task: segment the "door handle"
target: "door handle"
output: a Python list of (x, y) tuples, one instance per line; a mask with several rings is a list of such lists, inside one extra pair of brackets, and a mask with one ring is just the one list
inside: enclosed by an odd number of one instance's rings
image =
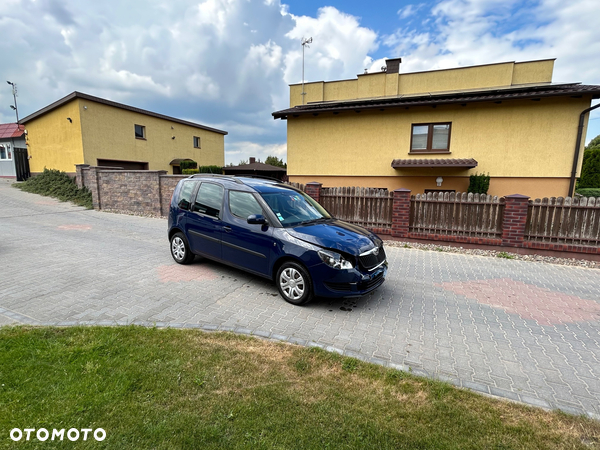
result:
[(228, 233), (232, 231), (232, 228), (228, 226), (226, 226), (222, 229), (224, 229), (224, 231)]

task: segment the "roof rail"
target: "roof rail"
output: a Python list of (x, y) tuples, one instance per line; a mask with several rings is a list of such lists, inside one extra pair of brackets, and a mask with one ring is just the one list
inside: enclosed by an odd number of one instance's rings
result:
[(279, 183), (283, 182), (282, 181), (282, 180), (272, 177), (262, 175), (248, 174), (249, 175), (243, 174), (239, 174), (241, 175), (234, 175), (237, 177), (252, 178), (269, 180), (270, 181), (275, 181)]
[(218, 174), (208, 173), (198, 173), (190, 176), (189, 178), (202, 177), (211, 177), (231, 180), (239, 184), (244, 184), (242, 180), (236, 178), (236, 177), (229, 175)]

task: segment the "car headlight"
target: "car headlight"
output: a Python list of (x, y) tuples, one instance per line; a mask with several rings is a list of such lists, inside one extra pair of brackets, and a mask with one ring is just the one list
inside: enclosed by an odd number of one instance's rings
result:
[(318, 253), (322, 261), (329, 266), (336, 269), (352, 269), (353, 265), (350, 261), (346, 260), (341, 254), (331, 251), (327, 250), (319, 250)]

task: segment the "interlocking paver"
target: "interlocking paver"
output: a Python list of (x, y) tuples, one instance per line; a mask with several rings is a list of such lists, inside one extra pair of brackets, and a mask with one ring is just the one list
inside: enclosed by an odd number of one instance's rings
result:
[(361, 299), (335, 300), (319, 299), (305, 307), (295, 307), (284, 302), (270, 282), (204, 259), (186, 267), (175, 264), (169, 255), (165, 220), (90, 211), (65, 203), (22, 192), (0, 182), (0, 226), (11, 239), (0, 242), (4, 266), (0, 276), (0, 326), (16, 323), (67, 326), (77, 324), (101, 325), (132, 324), (224, 330), (324, 348), (350, 356), (450, 382), (458, 386), (535, 405), (599, 417), (600, 392), (600, 271), (580, 268), (399, 248), (388, 248), (390, 267), (385, 285)]

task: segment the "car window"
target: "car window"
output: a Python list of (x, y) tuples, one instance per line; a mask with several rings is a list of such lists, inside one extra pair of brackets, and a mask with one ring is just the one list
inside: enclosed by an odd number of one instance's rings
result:
[(263, 213), (261, 206), (252, 194), (248, 192), (230, 191), (229, 194), (229, 206), (232, 214), (245, 220), (251, 215), (262, 215)]
[(309, 222), (320, 219), (328, 219), (332, 217), (319, 204), (306, 194), (288, 189), (277, 192), (262, 193), (261, 195), (283, 226), (293, 226), (303, 222)]
[(199, 181), (184, 181), (179, 192), (179, 195), (177, 203), (180, 209), (189, 209), (189, 204), (190, 206), (192, 194), (198, 182)]
[(218, 218), (221, 207), (224, 193), (223, 187), (212, 183), (202, 183), (198, 191), (195, 202), (193, 207), (193, 211), (209, 215)]

